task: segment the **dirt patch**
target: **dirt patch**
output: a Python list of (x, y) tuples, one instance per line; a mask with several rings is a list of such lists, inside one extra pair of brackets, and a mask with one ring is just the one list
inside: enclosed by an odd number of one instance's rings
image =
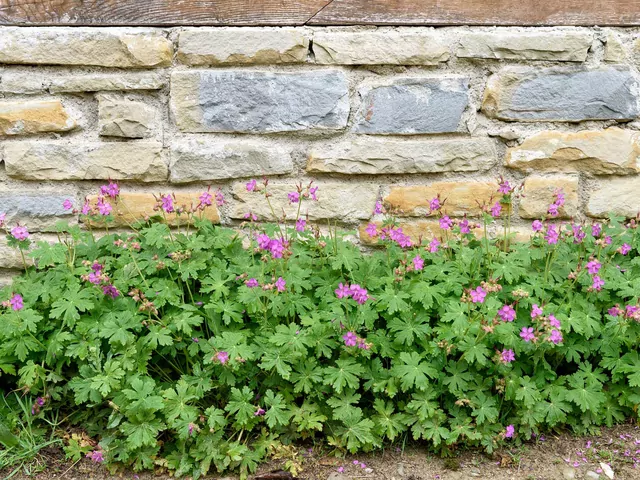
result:
[[(490, 456), (479, 452), (460, 452), (458, 456), (446, 459), (435, 457), (424, 448), (412, 447), (403, 450), (393, 447), (375, 453), (341, 458), (332, 457), (320, 448), (308, 449), (300, 448), (300, 457), (303, 470), (297, 477), (304, 480), (474, 480), (478, 479), (495, 480), (595, 480), (598, 474), (600, 480), (608, 480), (599, 462), (608, 463), (615, 473), (615, 480), (640, 480), (640, 428), (636, 425), (629, 424), (602, 430), (598, 436), (577, 437), (568, 435), (544, 436), (518, 447), (504, 449)], [(46, 464), (43, 470), (31, 476), (20, 473), (10, 478), (17, 480), (35, 479), (96, 480), (118, 479), (143, 480), (164, 480), (172, 477), (164, 474), (122, 472), (112, 475), (104, 468), (85, 459), (73, 466), (65, 462), (59, 451), (44, 452), (42, 459)], [(272, 462), (260, 468), (258, 475), (277, 469), (282, 465), (278, 462)], [(0, 478), (6, 479), (10, 472), (0, 472)], [(238, 478), (231, 475), (223, 478), (230, 480)]]

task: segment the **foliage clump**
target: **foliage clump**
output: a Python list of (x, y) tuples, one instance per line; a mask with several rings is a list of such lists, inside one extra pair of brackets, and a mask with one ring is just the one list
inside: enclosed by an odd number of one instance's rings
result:
[[(330, 228), (326, 235), (307, 221), (305, 203), (320, 199), (316, 186), (302, 186), (288, 195), (296, 223), (259, 224), (250, 211), (241, 230), (214, 226), (201, 215), (213, 202), (224, 203), (222, 194), (203, 193), (197, 205), (176, 206), (171, 194), (158, 197), (157, 216), (132, 226), (133, 231), (100, 236), (78, 227), (60, 226), (58, 244), (39, 243), (31, 254), (36, 264), (1, 292), (0, 335), (0, 387), (32, 399), (32, 416), (44, 418), (49, 411), (61, 411), (71, 426), (81, 427), (90, 440), (80, 444), (76, 434), (69, 443), (74, 459), (84, 454), (96, 462), (121, 463), (137, 469), (164, 467), (194, 478), (215, 470), (239, 469), (244, 476), (267, 456), (292, 443), (324, 439), (339, 452), (367, 451), (410, 438), (444, 452), (465, 444), (491, 451), (504, 442), (518, 442), (544, 431), (568, 427), (580, 434), (636, 416), (640, 397), (640, 263), (638, 222), (613, 217), (605, 223), (554, 222), (565, 199), (559, 191), (546, 218), (533, 222), (534, 234), (529, 242), (514, 243), (510, 230), (511, 202), (517, 191), (501, 179), (496, 203), (484, 206), (483, 225), (447, 216), (446, 199), (430, 199), (431, 215), (439, 219), (440, 233), (417, 243), (401, 231), (388, 214), (382, 224), (370, 223), (366, 234), (379, 239), (382, 247), (366, 253)], [(112, 220), (112, 204), (120, 202), (118, 185), (104, 186), (97, 204), (81, 207), (88, 225)], [(30, 240), (26, 226), (7, 227), (10, 244), (26, 253)], [(268, 184), (251, 181), (246, 187), (270, 203)], [(506, 231), (494, 241), (487, 236), (487, 224), (502, 220)], [(172, 230), (165, 215), (177, 215), (183, 226)], [(386, 213), (379, 202), (375, 214)]]

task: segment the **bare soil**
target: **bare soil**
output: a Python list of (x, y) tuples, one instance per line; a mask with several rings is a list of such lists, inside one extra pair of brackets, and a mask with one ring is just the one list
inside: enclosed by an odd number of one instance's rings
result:
[[(320, 449), (298, 449), (302, 470), (297, 477), (302, 480), (358, 480), (362, 479), (381, 480), (550, 480), (593, 479), (608, 480), (599, 462), (609, 463), (615, 473), (615, 480), (640, 480), (640, 428), (632, 423), (603, 430), (598, 436), (577, 437), (566, 434), (542, 437), (518, 447), (504, 449), (490, 456), (481, 452), (465, 451), (452, 458), (444, 459), (431, 455), (426, 449), (411, 447), (404, 450), (392, 448), (370, 454), (337, 458)], [(45, 451), (40, 460), (45, 467), (38, 472), (28, 475), (23, 472), (11, 477), (16, 480), (36, 479), (95, 480), (125, 479), (130, 480), (165, 480), (172, 477), (163, 472), (134, 474), (126, 471), (112, 475), (102, 466), (93, 464), (85, 459), (73, 466), (65, 462), (60, 451)], [(284, 460), (264, 464), (253, 478), (260, 480), (261, 475), (277, 470), (283, 466)], [(233, 474), (225, 477), (214, 476), (206, 478), (237, 479)], [(7, 479), (10, 472), (0, 472), (0, 479)]]

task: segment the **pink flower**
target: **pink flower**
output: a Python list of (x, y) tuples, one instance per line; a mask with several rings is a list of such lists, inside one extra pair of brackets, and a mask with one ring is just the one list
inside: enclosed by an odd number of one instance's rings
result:
[(119, 195), (120, 191), (118, 184), (110, 181), (108, 185), (104, 185), (100, 187), (100, 191), (101, 195), (110, 197), (111, 198), (115, 198)]
[(300, 196), (298, 192), (290, 192), (289, 194), (288, 192), (288, 197), (289, 203), (293, 204), (294, 203), (298, 203), (300, 199)]
[(257, 221), (258, 217), (254, 214), (251, 212), (247, 212), (244, 216), (245, 219), (248, 219), (252, 221)]
[(527, 343), (535, 339), (535, 336), (533, 327), (522, 327), (522, 329), (520, 333), (520, 337)]
[(506, 427), (505, 434), (505, 438), (513, 438), (515, 431), (514, 425), (510, 425)]
[(262, 416), (267, 412), (262, 408), (260, 407), (259, 406), (254, 414), (254, 416)]
[(88, 458), (95, 463), (103, 463), (104, 459), (102, 451), (96, 450), (93, 451), (86, 454), (86, 458)]
[(470, 228), (468, 220), (466, 218), (459, 222), (460, 232), (462, 234), (470, 234)]
[(536, 220), (532, 222), (532, 229), (536, 232), (538, 232), (542, 230), (543, 229), (543, 225), (541, 221), (540, 220)]
[(559, 215), (559, 207), (557, 204), (553, 203), (554, 204), (549, 205), (548, 209), (548, 213), (553, 217), (555, 217)]
[(245, 281), (245, 285), (249, 288), (254, 288), (258, 286), (259, 284), (256, 278), (251, 278)]
[(193, 423), (189, 423), (188, 428), (188, 436), (191, 436), (193, 433), (195, 426)]
[(617, 305), (613, 307), (612, 307), (608, 310), (608, 314), (614, 317), (616, 317), (622, 314), (623, 313), (623, 309), (622, 311)]
[(225, 364), (229, 359), (229, 355), (228, 352), (224, 351), (221, 351), (216, 354), (216, 358), (221, 364)]
[(498, 316), (503, 320), (501, 321), (510, 322), (514, 321), (515, 317), (516, 317), (516, 313), (512, 306), (510, 305), (505, 305), (499, 309), (498, 312)]
[(531, 318), (535, 318), (543, 314), (543, 310), (536, 304), (532, 304)]
[(381, 201), (376, 201), (373, 213), (376, 215), (384, 213), (384, 208)]
[(441, 208), (441, 204), (439, 198), (435, 197), (436, 198), (431, 199), (429, 203), (430, 213), (434, 212), (440, 209)]
[(603, 286), (605, 285), (605, 282), (597, 275), (593, 276), (593, 281), (592, 288), (597, 291), (601, 291)]
[(246, 189), (248, 192), (252, 192), (255, 191), (257, 185), (257, 181), (255, 179), (251, 179), (246, 185)]
[(5, 223), (6, 217), (6, 213), (2, 212), (4, 213), (0, 213), (0, 227), (3, 227)]
[(394, 228), (396, 229), (391, 229), (388, 236), (400, 246), (404, 248), (412, 247), (412, 242), (409, 236), (403, 233), (402, 228)]
[(559, 239), (559, 233), (554, 225), (549, 225), (548, 224), (546, 233), (544, 237), (547, 241), (549, 245), (553, 244), (557, 244)]
[(70, 199), (66, 199), (63, 203), (63, 209), (67, 211), (72, 209), (73, 207), (73, 205)]
[(215, 197), (216, 205), (220, 207), (224, 205), (225, 204), (225, 200), (224, 195), (219, 189), (215, 194)]
[(378, 235), (377, 228), (376, 224), (372, 223), (369, 223), (366, 228), (365, 231), (370, 237), (375, 237)]
[(345, 469), (343, 468), (345, 467), (341, 466), (337, 468), (337, 472), (339, 473), (343, 473)]
[(109, 296), (114, 299), (118, 297), (120, 294), (118, 290), (112, 285), (103, 285), (102, 289), (105, 296)]
[(356, 346), (357, 340), (357, 335), (353, 332), (347, 332), (342, 338), (345, 344), (345, 346), (349, 347), (352, 346)]
[(281, 277), (279, 277), (277, 281), (275, 283), (276, 289), (277, 287), (278, 292), (284, 292), (286, 288), (286, 281)]
[(367, 290), (361, 287), (357, 284), (352, 284), (350, 287), (351, 296), (357, 303), (361, 305), (365, 303), (369, 299)]
[(510, 363), (515, 360), (515, 354), (512, 349), (505, 350), (504, 348), (501, 354), (501, 358), (502, 362), (506, 364)]
[(268, 235), (264, 234), (259, 234), (256, 238), (259, 248), (260, 248), (264, 250), (268, 249), (270, 244), (271, 240)]
[(499, 185), (499, 187), (498, 192), (506, 195), (510, 193), (513, 189), (512, 188), (507, 180), (503, 180)]
[(268, 248), (273, 258), (282, 258), (285, 248), (285, 246), (282, 240), (275, 239), (271, 239), (273, 240), (270, 240)]
[(439, 224), (441, 229), (448, 230), (453, 226), (453, 222), (450, 218), (450, 217), (445, 215), (441, 219), (440, 217)]
[(10, 301), (9, 301), (11, 306), (14, 311), (18, 311), (22, 309), (24, 305), (23, 304), (23, 297), (19, 294), (14, 294)]
[(104, 216), (108, 216), (112, 211), (112, 207), (110, 203), (106, 201), (105, 201), (103, 197), (99, 197), (97, 203), (98, 212), (102, 215)]
[(91, 206), (89, 202), (90, 201), (85, 201), (85, 202), (81, 211), (82, 214), (85, 215), (89, 215), (91, 212)]
[(473, 288), (470, 292), (470, 295), (473, 303), (483, 303), (487, 294), (487, 293), (481, 286), (477, 286), (475, 290)]
[(579, 244), (583, 241), (586, 236), (586, 234), (580, 225), (572, 225), (572, 229), (574, 237), (574, 242), (575, 244)]
[(437, 238), (433, 238), (429, 245), (429, 249), (430, 253), (434, 253), (438, 252), (438, 251), (440, 244), (439, 240)]
[(548, 318), (549, 318), (549, 324), (553, 327), (559, 329), (561, 328), (561, 324), (559, 320), (552, 314), (550, 314)]
[(500, 203), (501, 202), (496, 202), (491, 209), (491, 216), (495, 218), (499, 217), (501, 215), (502, 207)]
[(627, 255), (631, 250), (632, 248), (630, 244), (624, 243), (618, 250), (619, 253), (623, 255)]
[(413, 258), (413, 264), (414, 268), (416, 271), (420, 271), (423, 270), (424, 266), (424, 261), (418, 254), (417, 256)]
[(339, 283), (338, 287), (335, 291), (337, 298), (341, 299), (347, 297), (351, 295), (350, 289), (348, 284), (343, 285), (342, 283)]
[(209, 206), (212, 205), (212, 196), (208, 191), (204, 191), (199, 197), (199, 200), (201, 205)]
[(318, 199), (316, 193), (318, 189), (317, 185), (316, 187), (312, 187), (309, 189), (309, 193), (313, 201), (318, 201)]
[(601, 224), (597, 223), (596, 223), (592, 225), (592, 236), (594, 237), (598, 237), (600, 236), (602, 231), (602, 227)]
[(296, 221), (296, 225), (295, 227), (296, 231), (301, 232), (302, 232), (305, 230), (306, 224), (306, 220), (301, 218), (300, 218)]
[(23, 241), (27, 239), (29, 237), (29, 233), (26, 227), (18, 225), (11, 229), (11, 234), (15, 239), (19, 241)]
[(553, 329), (550, 334), (549, 341), (557, 345), (563, 341), (563, 337), (561, 332), (557, 329)]
[(586, 266), (589, 273), (589, 274), (594, 275), (598, 273), (601, 267), (601, 263), (600, 262), (596, 260), (591, 260), (593, 261), (588, 262)]

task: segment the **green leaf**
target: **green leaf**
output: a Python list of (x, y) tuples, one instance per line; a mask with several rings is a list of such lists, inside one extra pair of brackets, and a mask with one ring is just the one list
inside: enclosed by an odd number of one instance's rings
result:
[(276, 395), (272, 390), (267, 390), (264, 401), (268, 408), (265, 414), (266, 423), (270, 428), (274, 428), (277, 425), (287, 425), (292, 414), (288, 409), (283, 397), (280, 393)]
[(336, 361), (337, 367), (325, 367), (325, 374), (324, 383), (332, 386), (337, 393), (341, 393), (346, 385), (351, 388), (358, 388), (359, 384), (359, 378), (364, 372), (364, 368), (352, 359), (342, 359)]
[(256, 408), (252, 403), (254, 395), (250, 388), (245, 385), (241, 391), (235, 387), (231, 389), (231, 398), (224, 410), (235, 415), (235, 419), (238, 425), (243, 426), (247, 425), (251, 419), (255, 417)]
[(402, 388), (405, 392), (410, 390), (414, 386), (420, 390), (426, 390), (429, 385), (427, 377), (436, 378), (438, 374), (436, 370), (426, 362), (423, 359), (417, 352), (401, 352), (399, 358), (402, 363), (394, 361), (394, 365), (392, 370), (395, 375), (400, 379)]
[(94, 307), (93, 301), (91, 300), (94, 295), (90, 289), (86, 288), (80, 290), (80, 285), (76, 283), (71, 285), (62, 298), (58, 299), (52, 304), (52, 308), (49, 315), (53, 318), (63, 318), (67, 326), (72, 328), (80, 318), (80, 312), (86, 312)]

